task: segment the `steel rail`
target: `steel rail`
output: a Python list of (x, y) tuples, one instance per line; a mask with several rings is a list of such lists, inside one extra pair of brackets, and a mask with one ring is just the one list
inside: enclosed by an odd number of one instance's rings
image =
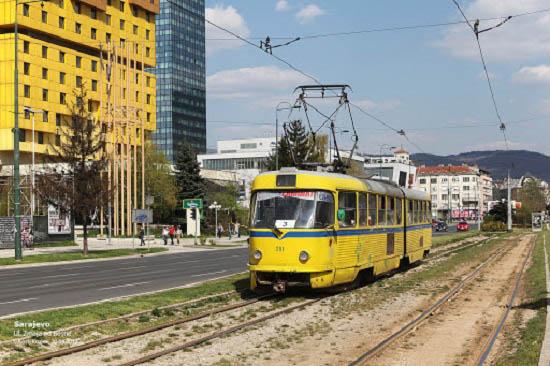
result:
[(163, 356), (187, 349), (196, 346), (213, 339), (222, 337), (240, 330), (247, 327), (258, 324), (277, 317), (281, 315), (286, 314), (295, 310), (300, 309), (321, 301), (323, 297), (318, 298), (287, 308), (278, 311), (268, 315), (228, 328), (228, 329), (216, 332), (204, 337), (183, 343), (183, 344), (145, 356), (138, 359), (126, 362), (119, 365), (120, 366), (133, 366), (149, 362)]
[(505, 310), (501, 317), (499, 321), (493, 330), (490, 337), (486, 342), (483, 348), (481, 353), (476, 362), (476, 365), (481, 366), (485, 363), (495, 343), (498, 336), (502, 330), (517, 295), (523, 274), (525, 270), (527, 264), (534, 250), (536, 243), (536, 238), (531, 246), (527, 255), (524, 260), (520, 270), (516, 274), (514, 282), (514, 286), (511, 292), (505, 307)]
[(465, 286), (468, 283), (479, 275), (484, 268), (495, 260), (498, 256), (503, 254), (507, 251), (511, 250), (512, 246), (509, 246), (496, 251), (490, 257), (480, 264), (442, 297), (416, 317), (394, 333), (382, 340), (377, 345), (365, 352), (354, 361), (349, 364), (349, 366), (355, 366), (366, 365), (366, 362), (370, 360), (395, 341), (399, 339), (413, 330), (428, 318), (432, 314), (440, 308), (452, 298), (456, 296)]
[(77, 346), (41, 354), (36, 356), (6, 364), (5, 366), (22, 366), (42, 361), (46, 361), (52, 359), (80, 352), (107, 344), (151, 333), (170, 327), (208, 317), (212, 315), (221, 313), (251, 305), (268, 298), (276, 296), (271, 293), (253, 299), (202, 312), (188, 317), (167, 322), (146, 328), (109, 337), (90, 342)]

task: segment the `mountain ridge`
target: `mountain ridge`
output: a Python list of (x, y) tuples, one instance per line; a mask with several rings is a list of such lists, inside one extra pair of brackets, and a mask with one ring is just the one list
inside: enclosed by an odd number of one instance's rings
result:
[(481, 169), (489, 171), (494, 180), (502, 179), (506, 177), (508, 168), (510, 168), (510, 174), (512, 178), (519, 178), (525, 175), (530, 175), (543, 180), (550, 181), (550, 157), (541, 153), (527, 150), (485, 150), (483, 151), (472, 151), (451, 155), (445, 156), (423, 153), (412, 154), (410, 159), (418, 166), (424, 165), (428, 166), (441, 165), (459, 165), (463, 164), (476, 165)]

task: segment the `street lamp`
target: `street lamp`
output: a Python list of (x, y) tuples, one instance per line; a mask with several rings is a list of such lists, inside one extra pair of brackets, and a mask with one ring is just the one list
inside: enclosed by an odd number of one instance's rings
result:
[[(286, 101), (282, 101), (277, 104), (277, 105), (275, 113), (276, 121), (276, 146), (275, 157), (276, 161), (275, 170), (279, 170), (279, 154), (278, 147), (279, 149), (278, 139), (279, 135), (278, 128), (279, 123), (278, 120), (278, 112), (283, 110), (287, 110), (292, 111), (293, 109), (297, 109), (302, 108), (298, 105), (293, 105)], [(281, 106), (285, 104), (289, 106), (287, 107), (282, 108)], [(289, 117), (290, 115), (291, 111), (290, 113), (289, 111)]]
[[(379, 179), (382, 179), (382, 150), (385, 149), (392, 150), (396, 148), (395, 146), (391, 146), (387, 144), (382, 144), (381, 146), (380, 144), (379, 155)], [(391, 180), (390, 178), (389, 180)]]
[(215, 231), (216, 235), (215, 235), (217, 238), (218, 222), (218, 210), (223, 206), (219, 205), (215, 200), (209, 207), (209, 209), (214, 209), (215, 211)]
[(31, 177), (31, 231), (35, 230), (34, 229), (34, 220), (35, 198), (35, 113), (44, 113), (44, 111), (40, 109), (33, 109), (29, 107), (25, 106), (24, 110), (32, 114), (32, 154)]
[(20, 212), (20, 182), (19, 159), (19, 87), (19, 70), (18, 65), (19, 61), (18, 54), (18, 20), (17, 13), (19, 4), (27, 4), (39, 2), (43, 5), (44, 1), (50, 1), (48, 0), (33, 0), (25, 1), (15, 0), (14, 29), (14, 130), (14, 156), (13, 160), (14, 188), (14, 210), (15, 232), (14, 242), (15, 252), (15, 260), (22, 260), (20, 231), (21, 227)]

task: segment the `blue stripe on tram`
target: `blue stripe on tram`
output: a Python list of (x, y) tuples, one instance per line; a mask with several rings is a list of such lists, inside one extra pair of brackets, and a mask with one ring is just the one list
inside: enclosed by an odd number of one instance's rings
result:
[[(275, 238), (279, 239), (290, 238), (313, 238), (339, 236), (351, 236), (370, 235), (392, 233), (398, 233), (404, 231), (403, 227), (398, 227), (396, 228), (388, 228), (366, 229), (355, 229), (331, 231), (330, 230), (324, 231), (290, 231), (281, 237), (277, 237), (276, 234), (270, 231), (250, 231), (250, 238)], [(422, 224), (420, 225), (415, 225), (407, 227), (407, 231), (421, 230), (431, 228), (431, 224)]]

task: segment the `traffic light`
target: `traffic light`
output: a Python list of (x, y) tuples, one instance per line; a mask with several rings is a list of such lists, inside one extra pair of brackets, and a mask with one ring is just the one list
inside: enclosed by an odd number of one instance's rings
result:
[(197, 218), (197, 212), (196, 210), (198, 209), (194, 208), (191, 208), (191, 218), (194, 220), (198, 219)]

